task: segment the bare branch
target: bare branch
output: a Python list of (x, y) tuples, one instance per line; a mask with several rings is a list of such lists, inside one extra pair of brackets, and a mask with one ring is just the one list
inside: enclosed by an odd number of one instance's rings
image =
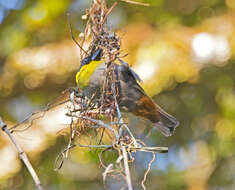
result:
[(39, 179), (28, 158), (26, 154), (21, 148), (18, 144), (15, 139), (11, 134), (8, 129), (6, 124), (2, 121), (1, 116), (0, 119), (0, 126), (2, 130), (3, 131), (7, 134), (10, 139), (15, 146), (17, 150), (22, 161), (23, 161), (32, 177), (38, 190), (43, 190), (43, 188)]

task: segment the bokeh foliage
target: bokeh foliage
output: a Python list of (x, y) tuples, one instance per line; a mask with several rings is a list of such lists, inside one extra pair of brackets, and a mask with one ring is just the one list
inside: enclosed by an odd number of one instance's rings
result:
[[(234, 91), (235, 75), (235, 62), (234, 58), (235, 50), (235, 0), (142, 0), (152, 6), (148, 7), (139, 6), (118, 1), (118, 5), (110, 16), (109, 22), (122, 38), (123, 51), (128, 53), (126, 59), (143, 78), (143, 86), (159, 105), (178, 118), (181, 124), (173, 137), (167, 138), (162, 137), (155, 129), (151, 130), (150, 136), (146, 137), (152, 125), (128, 114), (131, 128), (150, 145), (161, 145), (168, 146), (170, 151), (167, 155), (158, 155), (146, 183), (147, 189), (176, 190), (188, 189), (193, 190), (222, 189), (235, 189), (235, 161), (235, 95)], [(79, 63), (79, 50), (72, 41), (70, 36), (66, 13), (69, 12), (76, 36), (83, 31), (85, 22), (80, 19), (90, 1), (84, 0), (65, 0), (61, 1), (51, 0), (14, 0), (8, 1), (0, 0), (0, 103), (1, 107), (0, 114), (7, 123), (11, 125), (21, 120), (33, 111), (41, 108), (58, 96), (65, 89), (76, 84), (74, 79)], [(54, 129), (52, 124), (42, 129), (35, 126), (32, 133), (24, 134), (19, 132), (16, 136), (24, 148), (28, 152), (33, 163), (47, 189), (103, 189), (102, 176), (102, 170), (98, 168), (98, 162), (97, 151), (74, 149), (71, 154), (71, 158), (66, 161), (62, 169), (58, 172), (53, 171), (54, 162), (56, 157), (65, 146), (68, 139), (57, 133), (59, 129)], [(32, 189), (34, 185), (28, 173), (17, 158), (17, 154), (8, 139), (1, 132), (0, 137), (0, 189)], [(131, 168), (134, 181), (141, 181), (151, 155), (147, 154), (136, 154), (136, 162)], [(206, 34), (198, 46), (193, 46), (193, 41), (198, 39), (197, 34)], [(229, 52), (222, 60), (224, 43), (228, 45), (225, 53)], [(107, 154), (107, 160), (111, 160), (115, 155)], [(135, 189), (141, 189), (139, 184), (135, 182)], [(113, 183), (112, 189), (117, 189), (118, 185)], [(111, 0), (107, 2), (111, 5), (115, 1)]]

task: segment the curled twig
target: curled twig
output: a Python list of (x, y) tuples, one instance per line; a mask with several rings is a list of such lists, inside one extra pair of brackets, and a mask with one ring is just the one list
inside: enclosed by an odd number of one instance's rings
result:
[(155, 160), (155, 154), (156, 153), (152, 152), (152, 160), (149, 162), (148, 167), (145, 173), (144, 174), (143, 181), (142, 179), (141, 184), (144, 190), (146, 189), (145, 184), (144, 184), (146, 180), (148, 174), (150, 170), (152, 164)]
[(90, 126), (88, 127), (94, 128), (98, 128), (103, 127), (109, 130), (115, 135), (116, 139), (116, 142), (119, 138), (119, 135), (116, 130), (111, 127), (110, 125), (106, 124), (100, 120), (93, 119), (88, 117), (82, 116), (71, 115), (67, 114), (67, 116), (70, 116), (79, 118), (87, 120), (97, 124), (99, 126)]
[(106, 182), (107, 175), (112, 172), (114, 171), (112, 171), (113, 167), (113, 164), (112, 163), (108, 165), (105, 169), (105, 170), (102, 175), (103, 177), (103, 181), (105, 189), (108, 189), (105, 182)]

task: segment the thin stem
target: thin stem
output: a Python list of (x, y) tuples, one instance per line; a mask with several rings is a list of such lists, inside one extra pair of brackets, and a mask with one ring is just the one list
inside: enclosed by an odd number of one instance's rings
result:
[(67, 13), (68, 20), (70, 29), (70, 33), (73, 40), (80, 49), (87, 55), (88, 55), (88, 54), (79, 43), (78, 43), (73, 34), (71, 21), (70, 20), (70, 15), (71, 14)]
[(132, 4), (140, 5), (145, 6), (151, 6), (147, 3), (138, 2), (131, 0), (119, 0), (121, 1)]
[(129, 167), (128, 162), (127, 152), (125, 146), (120, 147), (122, 148), (123, 159), (125, 171), (126, 176), (126, 180), (128, 188), (128, 190), (133, 190), (131, 179)]
[(104, 126), (103, 127), (108, 129), (113, 132), (116, 138), (116, 142), (119, 138), (119, 135), (116, 131), (116, 130), (112, 128), (112, 127), (105, 123), (100, 120), (93, 119), (88, 117), (82, 116), (81, 116), (72, 115), (66, 114), (70, 116), (79, 118), (87, 120), (95, 123), (100, 126)]
[(105, 148), (111, 148), (114, 146), (112, 145), (88, 145), (76, 144), (76, 146), (90, 148), (102, 148), (100, 149)]

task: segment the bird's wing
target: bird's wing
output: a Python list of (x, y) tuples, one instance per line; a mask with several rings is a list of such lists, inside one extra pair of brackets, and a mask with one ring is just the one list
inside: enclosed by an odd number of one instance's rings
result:
[(118, 66), (120, 73), (120, 77), (119, 79), (123, 81), (124, 81), (124, 83), (128, 84), (129, 88), (130, 87), (132, 88), (128, 90), (134, 89), (138, 91), (134, 91), (139, 93), (146, 95), (145, 91), (144, 90), (140, 85), (138, 82), (139, 80), (140, 82), (140, 79), (138, 75), (131, 69), (127, 63), (125, 63), (123, 64)]
[(132, 76), (134, 77), (136, 81), (141, 82), (142, 82), (141, 78), (139, 76), (133, 69), (129, 67), (129, 71)]
[(136, 81), (141, 82), (142, 82), (141, 78), (139, 76), (129, 65), (129, 64), (120, 59), (119, 61), (121, 62), (122, 66), (127, 68), (129, 72), (129, 73)]

